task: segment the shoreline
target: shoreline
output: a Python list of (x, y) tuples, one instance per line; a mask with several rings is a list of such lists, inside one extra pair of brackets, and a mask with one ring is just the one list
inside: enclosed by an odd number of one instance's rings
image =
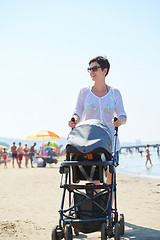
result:
[[(59, 218), (58, 209), (59, 211), (62, 195), (62, 189), (59, 188), (60, 182), (59, 166), (61, 161), (61, 159), (58, 164), (47, 165), (47, 168), (38, 168), (18, 169), (17, 165), (13, 170), (11, 163), (6, 170), (1, 164), (0, 171), (0, 197), (1, 201), (0, 212), (0, 239), (5, 240), (50, 240), (52, 228), (58, 224)], [(160, 203), (159, 199), (160, 195), (160, 180), (142, 178), (138, 176), (132, 176), (120, 173), (117, 173), (117, 187), (118, 209), (118, 214), (123, 213), (125, 216), (125, 235), (120, 238), (125, 240), (134, 239), (142, 240), (149, 239), (158, 240), (160, 235)], [(76, 237), (74, 235), (74, 239), (80, 239), (95, 240), (100, 239), (100, 232), (96, 232), (91, 234), (81, 234)]]
[(158, 180), (160, 181), (160, 176), (147, 175), (143, 174), (133, 173), (129, 172), (117, 171), (117, 174), (120, 174), (128, 176), (141, 178), (144, 179), (144, 178), (149, 180), (150, 179), (159, 181)]

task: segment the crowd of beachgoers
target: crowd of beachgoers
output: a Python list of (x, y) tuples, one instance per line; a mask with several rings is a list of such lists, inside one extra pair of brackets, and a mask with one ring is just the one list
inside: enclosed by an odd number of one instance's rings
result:
[(2, 163), (4, 164), (4, 168), (8, 168), (7, 167), (8, 162), (12, 162), (12, 166), (14, 169), (15, 165), (16, 164), (20, 169), (22, 166), (22, 161), (24, 161), (24, 164), (27, 169), (30, 165), (30, 167), (33, 168), (35, 164), (35, 162), (38, 167), (45, 167), (47, 162), (48, 163), (57, 163), (57, 156), (61, 155), (65, 152), (61, 150), (61, 145), (51, 142), (45, 143), (38, 149), (40, 150), (35, 149), (36, 147), (36, 142), (30, 147), (29, 148), (26, 142), (24, 146), (23, 147), (20, 141), (17, 147), (14, 141), (13, 144), (10, 148), (3, 146), (3, 149), (1, 146), (0, 155), (0, 164)]

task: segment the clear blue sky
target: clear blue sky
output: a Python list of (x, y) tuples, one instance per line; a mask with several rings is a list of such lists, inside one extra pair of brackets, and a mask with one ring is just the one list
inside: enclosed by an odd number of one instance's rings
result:
[(0, 101), (1, 105), (0, 112), (0, 137), (24, 138), (35, 130), (48, 129), (65, 138), (69, 132), (68, 121), (72, 115), (79, 89), (93, 84), (86, 70), (90, 59), (98, 55), (104, 55), (108, 57), (111, 65), (110, 73), (106, 80), (107, 84), (117, 88), (121, 91), (128, 118), (128, 123), (119, 129), (121, 142), (132, 142), (138, 139), (145, 141), (160, 141), (160, 126), (159, 122), (160, 116), (160, 71), (160, 0), (136, 0), (132, 1), (124, 0), (115, 1), (103, 0), (61, 0), (57, 1), (51, 0), (0, 0)]

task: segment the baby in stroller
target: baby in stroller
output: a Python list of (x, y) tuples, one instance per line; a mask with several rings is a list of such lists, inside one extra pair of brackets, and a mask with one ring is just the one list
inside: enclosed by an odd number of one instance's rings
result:
[[(62, 175), (60, 186), (63, 190), (61, 206), (59, 212), (60, 216), (59, 223), (52, 231), (52, 240), (65, 238), (65, 240), (69, 240), (73, 238), (72, 228), (76, 236), (80, 232), (85, 233), (89, 233), (101, 230), (101, 239), (105, 239), (113, 237), (116, 239), (120, 239), (120, 234), (124, 234), (124, 215), (120, 214), (120, 220), (118, 216), (116, 198), (116, 173), (115, 168), (117, 164), (115, 155), (112, 155), (112, 139), (110, 130), (105, 124), (98, 120), (87, 120), (72, 130), (68, 137), (66, 148), (66, 159), (62, 164), (60, 168), (60, 172)], [(106, 176), (108, 172), (112, 175), (110, 184), (106, 184)], [(64, 207), (66, 202), (66, 196), (68, 192), (67, 207)], [(99, 181), (99, 185), (95, 185), (94, 181)], [(65, 179), (62, 178), (65, 174)], [(113, 201), (115, 203), (113, 208)], [(113, 193), (114, 195), (114, 201), (113, 199)]]

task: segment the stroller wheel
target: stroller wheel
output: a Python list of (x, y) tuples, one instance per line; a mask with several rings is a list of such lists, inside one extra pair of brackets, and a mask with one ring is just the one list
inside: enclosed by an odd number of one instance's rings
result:
[(120, 234), (123, 235), (124, 235), (124, 227), (125, 229), (124, 220), (124, 214), (120, 214), (120, 222), (119, 220), (120, 228)]
[(57, 233), (57, 227), (59, 226), (57, 226), (53, 228), (51, 236), (51, 240), (57, 240), (61, 239), (61, 237), (60, 239)]
[(107, 227), (106, 223), (102, 223), (101, 228), (101, 240), (106, 240), (107, 238)]
[(65, 240), (72, 240), (73, 238), (72, 229), (70, 224), (67, 224), (65, 227), (64, 236)]
[(120, 227), (119, 223), (116, 223), (115, 226), (114, 235), (114, 239), (116, 240), (120, 240)]
[(79, 231), (75, 228), (74, 227), (74, 232), (77, 237), (79, 235)]

